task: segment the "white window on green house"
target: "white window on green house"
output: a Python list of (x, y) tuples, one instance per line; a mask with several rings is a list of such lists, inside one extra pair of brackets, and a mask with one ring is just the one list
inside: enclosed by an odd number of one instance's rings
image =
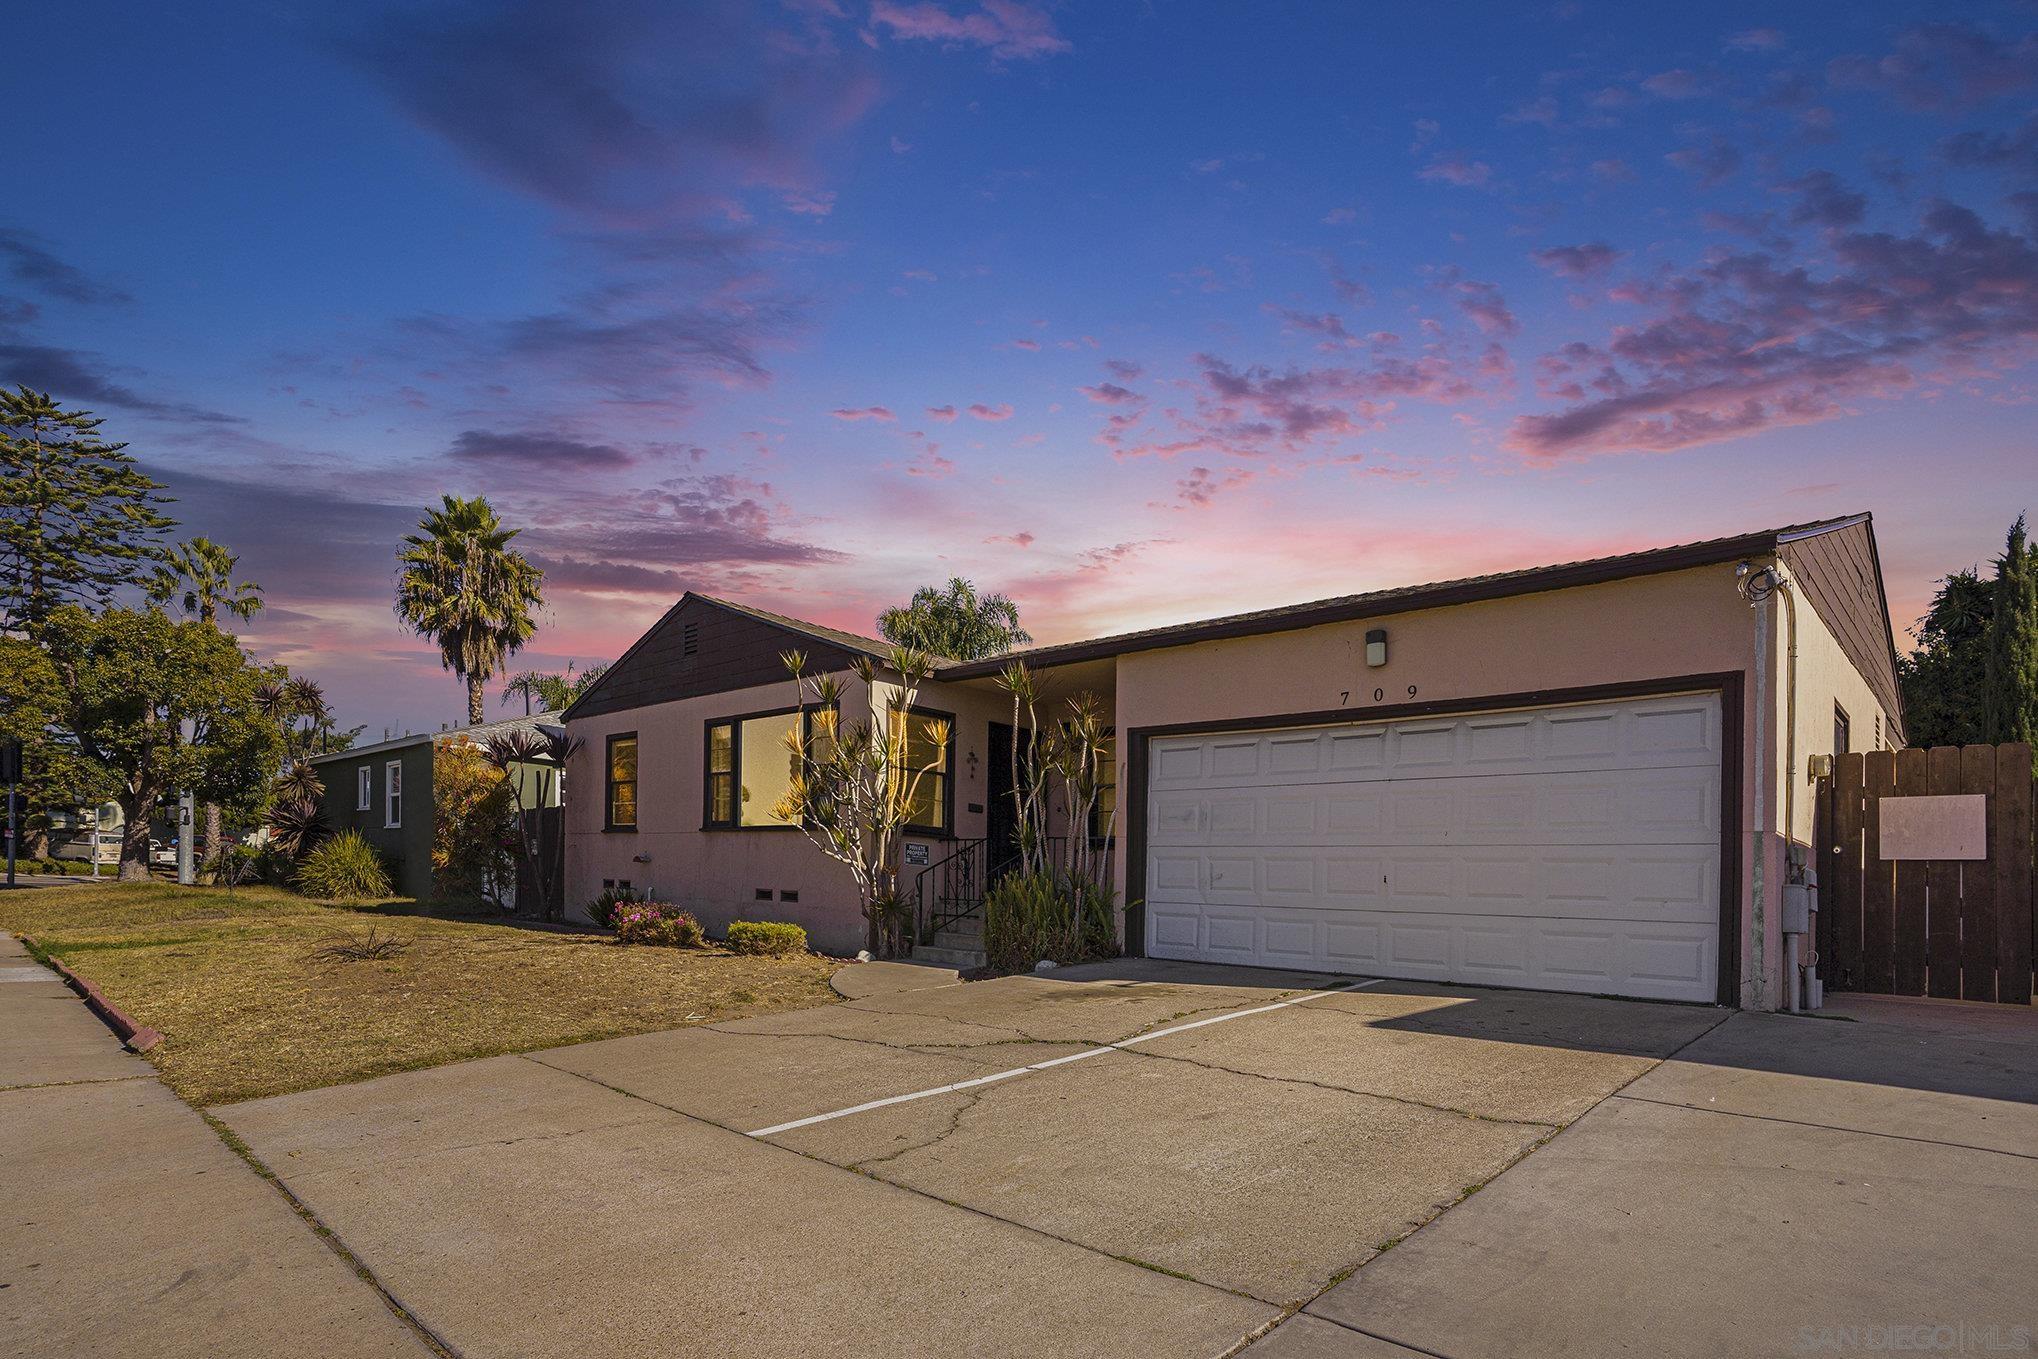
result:
[(402, 796), (402, 766), (400, 761), (390, 761), (385, 766), (385, 828), (399, 828), (401, 824)]
[(372, 807), (373, 791), (372, 769), (365, 765), (357, 768), (357, 795), (356, 810), (365, 811)]

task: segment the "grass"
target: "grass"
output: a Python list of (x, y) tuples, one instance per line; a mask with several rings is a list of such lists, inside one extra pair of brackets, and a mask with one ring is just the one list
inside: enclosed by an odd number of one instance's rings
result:
[(347, 906), (322, 904), (273, 888), (212, 889), (139, 882), (0, 893), (0, 927), (31, 937), (39, 949), (87, 976), (141, 1025), (161, 1030), (170, 1040), (147, 1055), (178, 1094), (197, 1106), (216, 1105), (464, 1060), (822, 1003), (836, 999), (826, 979), (838, 964), (818, 957), (745, 957), (724, 952), (620, 947), (603, 936), (428, 914), (406, 900)]

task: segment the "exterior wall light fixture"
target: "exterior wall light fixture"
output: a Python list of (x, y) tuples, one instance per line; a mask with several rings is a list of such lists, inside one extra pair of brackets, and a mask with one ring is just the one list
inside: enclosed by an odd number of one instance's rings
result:
[(1385, 665), (1388, 659), (1387, 640), (1387, 630), (1383, 628), (1375, 628), (1367, 631), (1365, 639), (1365, 657), (1367, 666), (1377, 668)]

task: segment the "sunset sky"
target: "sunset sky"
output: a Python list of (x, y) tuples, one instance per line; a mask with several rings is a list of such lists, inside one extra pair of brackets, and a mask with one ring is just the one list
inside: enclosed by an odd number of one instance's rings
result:
[(461, 690), (390, 612), (396, 542), (442, 492), (487, 493), (546, 571), (549, 609), (517, 668), (611, 659), (687, 587), (867, 632), (877, 609), (954, 573), (1014, 595), (1040, 641), (1874, 511), (1900, 638), (1941, 574), (1994, 553), (2011, 518), (2038, 505), (2038, 9), (2025, 5), (1440, 5), (902, 0), (152, 6), (84, 0), (63, 10), (62, 58), (9, 63), (6, 121), (15, 185), (0, 208), (0, 377), (98, 411), (176, 498), (184, 525), (237, 548), (271, 605), (244, 633), (251, 650), (323, 680), (345, 724), (417, 730), (460, 718)]

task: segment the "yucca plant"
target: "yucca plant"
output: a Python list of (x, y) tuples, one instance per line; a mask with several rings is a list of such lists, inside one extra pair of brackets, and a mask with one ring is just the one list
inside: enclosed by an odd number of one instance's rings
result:
[(326, 840), (305, 856), (296, 873), (297, 886), (307, 895), (324, 900), (344, 901), (386, 898), (394, 893), (387, 869), (378, 850), (357, 831), (349, 830)]
[[(852, 667), (873, 717), (845, 725), (841, 720), (842, 687), (833, 674), (807, 675), (805, 654), (790, 650), (780, 657), (794, 680), (800, 719), (787, 739), (796, 764), (790, 790), (773, 811), (780, 819), (798, 825), (821, 851), (848, 867), (855, 884), (871, 953), (883, 956), (895, 952), (904, 931), (899, 888), (900, 832), (927, 776), (939, 767), (940, 755), (917, 769), (909, 762), (909, 715), (919, 688), (932, 671), (931, 657), (910, 647), (894, 647), (883, 672), (870, 657), (858, 657)], [(946, 723), (927, 719), (920, 733), (937, 753), (945, 751), (950, 733)]]

